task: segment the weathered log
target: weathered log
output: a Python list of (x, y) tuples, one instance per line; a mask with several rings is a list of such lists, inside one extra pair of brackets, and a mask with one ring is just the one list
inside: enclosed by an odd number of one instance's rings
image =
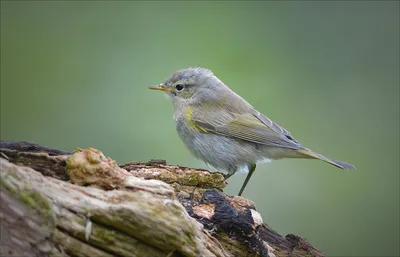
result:
[(321, 252), (313, 247), (303, 239), (294, 235), (283, 237), (269, 228), (263, 221), (253, 202), (242, 197), (232, 197), (221, 192), (226, 185), (222, 174), (170, 165), (157, 161), (143, 163), (133, 162), (119, 166), (96, 149), (79, 149), (71, 153), (24, 142), (20, 143), (0, 142), (1, 192), (1, 256), (272, 256), (324, 256)]

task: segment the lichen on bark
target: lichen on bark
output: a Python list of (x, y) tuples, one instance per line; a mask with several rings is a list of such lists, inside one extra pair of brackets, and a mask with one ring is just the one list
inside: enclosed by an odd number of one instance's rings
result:
[[(2, 198), (9, 208), (1, 208), (2, 229), (9, 231), (8, 241), (1, 240), (2, 246), (23, 246), (19, 256), (29, 253), (52, 256), (127, 256), (131, 257), (148, 256), (167, 256), (171, 257), (184, 256), (308, 256), (319, 257), (324, 255), (303, 239), (294, 235), (283, 237), (271, 229), (264, 223), (253, 202), (243, 197), (225, 195), (222, 190), (226, 185), (222, 174), (167, 164), (163, 162), (132, 162), (118, 166), (116, 162), (105, 156), (98, 150), (92, 148), (76, 150), (72, 153), (25, 143), (10, 143), (2, 141), (0, 145), (0, 158)], [(30, 222), (21, 222), (21, 228), (13, 228), (15, 217), (24, 218)], [(5, 253), (9, 251), (12, 247), (6, 247)]]

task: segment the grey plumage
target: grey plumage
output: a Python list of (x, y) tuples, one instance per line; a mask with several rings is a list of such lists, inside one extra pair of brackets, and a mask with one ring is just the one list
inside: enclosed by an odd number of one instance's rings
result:
[(228, 172), (227, 178), (240, 169), (247, 166), (250, 172), (240, 192), (242, 192), (257, 164), (271, 159), (292, 158), (312, 158), (322, 160), (342, 169), (355, 169), (352, 165), (339, 161), (335, 161), (301, 146), (286, 129), (282, 128), (257, 110), (241, 97), (231, 90), (208, 69), (200, 68), (190, 68), (174, 72), (171, 77), (154, 89), (161, 90), (167, 92), (173, 102), (174, 110), (174, 117), (177, 133), (193, 155), (219, 170)]

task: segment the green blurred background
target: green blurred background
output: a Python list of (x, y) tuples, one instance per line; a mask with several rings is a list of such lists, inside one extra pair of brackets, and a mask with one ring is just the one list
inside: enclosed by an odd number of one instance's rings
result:
[[(147, 90), (147, 86), (160, 83), (177, 69), (194, 66), (208, 67), (222, 80), (259, 110), (290, 131), (303, 145), (328, 156), (352, 163), (358, 168), (355, 172), (345, 172), (319, 161), (283, 160), (259, 166), (244, 195), (255, 202), (265, 221), (274, 229), (283, 234), (292, 233), (301, 235), (329, 256), (399, 256), (399, 2), (350, 1), (308, 2), (105, 2), (45, 2), (1, 1), (1, 140), (25, 140), (60, 149), (72, 150), (77, 147), (96, 147), (120, 163), (158, 158), (165, 159), (170, 163), (202, 168), (208, 167), (192, 157), (176, 134), (172, 118), (172, 106), (162, 93)], [(246, 175), (236, 174), (229, 182), (227, 193), (236, 195)]]

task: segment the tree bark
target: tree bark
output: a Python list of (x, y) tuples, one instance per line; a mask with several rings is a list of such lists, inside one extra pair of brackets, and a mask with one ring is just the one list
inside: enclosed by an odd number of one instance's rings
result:
[(212, 256), (323, 256), (322, 252), (312, 246), (302, 238), (291, 234), (283, 237), (264, 224), (252, 201), (242, 197), (225, 195), (222, 190), (226, 185), (222, 174), (184, 167), (168, 165), (163, 161), (152, 161), (145, 163), (133, 162), (119, 166), (96, 149), (78, 149), (71, 153), (24, 142), (0, 142), (1, 198), (1, 256), (146, 256), (150, 257)]

